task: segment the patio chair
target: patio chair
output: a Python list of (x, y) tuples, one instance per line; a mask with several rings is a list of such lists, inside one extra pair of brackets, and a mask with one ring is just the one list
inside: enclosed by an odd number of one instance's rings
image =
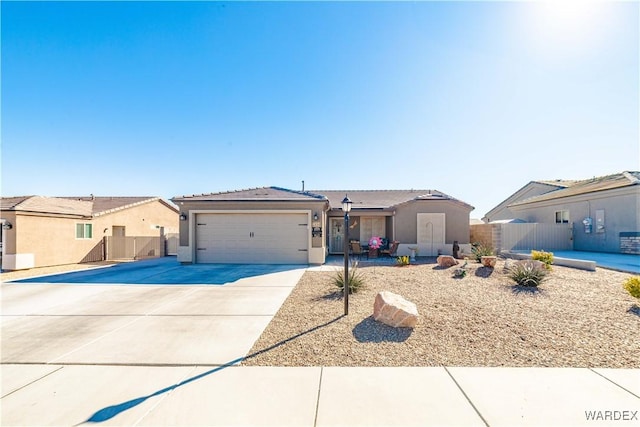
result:
[(365, 252), (362, 248), (359, 241), (352, 241), (350, 242), (351, 250), (351, 254), (358, 257), (360, 260), (363, 253), (367, 253), (367, 258), (368, 256), (368, 252)]
[(390, 244), (389, 249), (384, 249), (380, 251), (381, 256), (384, 256), (395, 257), (396, 255), (399, 244), (399, 241), (394, 241)]

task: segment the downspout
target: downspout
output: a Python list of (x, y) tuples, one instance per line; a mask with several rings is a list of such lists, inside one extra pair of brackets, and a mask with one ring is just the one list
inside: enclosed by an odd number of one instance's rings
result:
[(397, 240), (396, 237), (396, 224), (395, 219), (396, 211), (394, 210), (392, 214), (392, 239), (393, 241)]

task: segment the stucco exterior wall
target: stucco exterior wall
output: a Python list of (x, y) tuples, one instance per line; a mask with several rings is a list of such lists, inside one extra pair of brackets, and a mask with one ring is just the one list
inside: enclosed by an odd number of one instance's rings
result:
[[(155, 226), (165, 226), (165, 233), (176, 232), (178, 227), (178, 214), (172, 209), (158, 201), (154, 201), (93, 218), (86, 218), (67, 216), (56, 216), (8, 211), (2, 213), (2, 218), (11, 221), (14, 227), (5, 234), (3, 268), (11, 269), (13, 264), (21, 268), (40, 267), (84, 262), (89, 255), (93, 259), (101, 253), (103, 237), (111, 234), (113, 225), (125, 226), (126, 236), (160, 236), (160, 229)], [(76, 239), (76, 227), (79, 223), (92, 224), (92, 239)], [(32, 261), (15, 262), (16, 258)]]
[(399, 206), (396, 211), (395, 220), (395, 234), (394, 238), (405, 244), (417, 244), (417, 213), (445, 213), (445, 244), (452, 244), (455, 240), (460, 244), (468, 244), (470, 239), (469, 216), (471, 209), (457, 202), (446, 200), (428, 200), (424, 201), (415, 201)]
[(13, 227), (11, 230), (3, 230), (3, 247), (7, 254), (8, 253), (15, 254), (15, 231), (16, 217), (15, 212), (10, 211), (6, 211), (1, 213), (1, 218), (11, 223)]
[(14, 228), (16, 232), (16, 254), (20, 255), (33, 254), (33, 267), (38, 267), (74, 263), (80, 262), (92, 250), (102, 242), (94, 226), (92, 239), (76, 239), (76, 223), (91, 223), (91, 220), (82, 220), (74, 218), (39, 216), (18, 214)]
[[(562, 210), (569, 211), (569, 222), (573, 224), (573, 241), (574, 250), (620, 253), (620, 232), (631, 232), (640, 231), (640, 185), (582, 195), (518, 206), (512, 208), (520, 217), (528, 222), (555, 223), (555, 212)], [(595, 220), (597, 210), (604, 210), (605, 219), (604, 230), (600, 233), (596, 228)], [(593, 218), (592, 233), (586, 233), (582, 220), (587, 217)]]
[[(164, 227), (165, 234), (178, 232), (179, 216), (176, 212), (159, 201), (155, 201), (96, 217), (94, 220), (95, 225), (94, 234), (98, 233), (101, 237), (107, 235), (112, 235), (112, 226), (125, 226), (125, 232), (127, 236), (160, 236), (160, 227)], [(107, 228), (106, 232), (103, 230)]]

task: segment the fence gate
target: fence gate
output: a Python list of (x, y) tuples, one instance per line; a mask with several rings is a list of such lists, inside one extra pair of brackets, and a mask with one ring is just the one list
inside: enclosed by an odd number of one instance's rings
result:
[(141, 259), (165, 256), (165, 251), (164, 238), (160, 237), (130, 236), (106, 236), (105, 240), (107, 260), (127, 259)]
[(166, 255), (177, 255), (178, 251), (179, 235), (178, 233), (170, 233), (165, 235), (166, 244), (165, 248), (167, 249), (165, 251)]

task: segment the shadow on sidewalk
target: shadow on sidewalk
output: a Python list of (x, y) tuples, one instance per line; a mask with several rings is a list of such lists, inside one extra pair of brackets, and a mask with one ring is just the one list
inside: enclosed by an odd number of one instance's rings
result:
[(100, 409), (79, 425), (86, 423), (98, 423), (106, 421), (140, 404), (153, 397), (159, 396), (166, 393), (210, 375), (248, 359), (255, 357), (279, 347), (310, 333), (314, 332), (331, 324), (343, 318), (344, 314), (331, 320), (290, 337), (264, 349), (255, 352), (244, 357), (238, 358), (200, 374), (187, 379), (175, 384), (159, 390), (148, 395), (139, 397), (131, 400)]

